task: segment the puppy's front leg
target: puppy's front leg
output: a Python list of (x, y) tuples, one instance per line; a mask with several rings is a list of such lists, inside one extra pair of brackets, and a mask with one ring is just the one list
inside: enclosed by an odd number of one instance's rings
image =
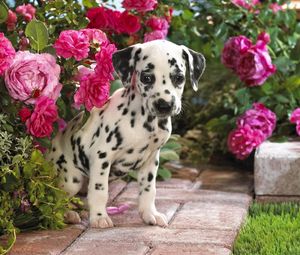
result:
[(155, 202), (156, 190), (156, 177), (158, 168), (159, 156), (159, 150), (158, 152), (153, 154), (153, 155), (147, 162), (139, 171), (138, 174), (139, 196), (139, 212), (141, 216), (145, 223), (152, 225), (158, 225), (164, 227), (168, 226), (168, 222), (164, 214), (160, 213), (156, 210)]
[(89, 184), (88, 189), (88, 201), (90, 217), (90, 226), (97, 228), (106, 228), (113, 227), (113, 223), (108, 215), (106, 210), (106, 206), (108, 198), (108, 182), (109, 176), (110, 162), (109, 161), (97, 159), (91, 168)]

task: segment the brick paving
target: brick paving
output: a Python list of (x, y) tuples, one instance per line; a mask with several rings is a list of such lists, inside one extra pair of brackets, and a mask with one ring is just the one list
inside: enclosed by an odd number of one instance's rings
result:
[(252, 200), (253, 180), (252, 175), (237, 169), (226, 167), (201, 166), (201, 171), (193, 168), (174, 165), (174, 176), (180, 178), (173, 178), (167, 181), (157, 183), (157, 197), (156, 204), (159, 211), (165, 213), (170, 225), (166, 228), (145, 225), (139, 217), (137, 209), (137, 186), (135, 182), (128, 183), (118, 180), (110, 185), (110, 205), (117, 205), (125, 202), (130, 204), (130, 208), (125, 213), (111, 216), (116, 227), (103, 230), (89, 228), (84, 224), (70, 226), (60, 231), (36, 231), (28, 233), (22, 233), (17, 236), (17, 241), (9, 255), (16, 255), (104, 255), (169, 255), (173, 254), (212, 255), (230, 255), (233, 244), (240, 227), (246, 216), (248, 208)]

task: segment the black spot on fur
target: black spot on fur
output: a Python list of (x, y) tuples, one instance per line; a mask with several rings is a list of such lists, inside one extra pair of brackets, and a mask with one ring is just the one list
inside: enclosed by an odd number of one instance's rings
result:
[(155, 138), (154, 141), (154, 143), (157, 143), (159, 139), (157, 138)]
[(73, 177), (73, 183), (80, 183), (80, 179), (79, 181), (77, 177)]
[(130, 167), (134, 165), (134, 162), (126, 162), (121, 164), (123, 165), (121, 166), (126, 167)]
[(106, 143), (110, 143), (113, 135), (114, 133), (115, 132), (111, 131), (108, 136), (106, 140)]
[(98, 216), (102, 216), (102, 213), (97, 213)]
[(65, 176), (64, 180), (66, 183), (68, 181), (66, 177)]
[(93, 135), (92, 139), (95, 137), (99, 137), (100, 133), (100, 127), (98, 127), (96, 131)]
[(142, 93), (143, 98), (144, 97), (147, 97), (147, 94), (146, 93)]
[(128, 150), (127, 151), (128, 155), (129, 154), (133, 153), (134, 149), (132, 148)]
[(102, 164), (102, 169), (106, 169), (109, 165), (109, 163), (107, 161)]
[(148, 63), (146, 67), (148, 70), (153, 70), (155, 66), (151, 63)]
[(119, 127), (116, 127), (114, 131), (116, 140), (117, 143), (116, 143), (115, 147), (112, 148), (112, 150), (117, 150), (119, 148), (123, 141), (123, 136), (122, 138), (121, 134), (119, 130)]
[(105, 132), (108, 133), (109, 131), (109, 126), (107, 124), (105, 127)]
[(169, 131), (167, 127), (166, 126), (168, 122), (168, 119), (161, 119), (158, 121), (158, 125), (160, 129), (167, 131)]
[(153, 116), (149, 115), (147, 118), (148, 123), (149, 122), (152, 122), (155, 118), (155, 116)]
[(141, 106), (141, 113), (144, 117), (145, 113), (145, 110), (143, 106)]
[(122, 115), (126, 115), (128, 113), (128, 109), (127, 108), (123, 108), (125, 109), (123, 110)]
[(150, 188), (148, 188), (143, 189), (147, 192), (151, 191), (148, 189)]
[(155, 166), (158, 166), (159, 162), (157, 159), (155, 162)]
[(115, 170), (114, 175), (119, 177), (121, 176), (125, 176), (123, 175), (127, 174), (121, 171), (116, 171)]
[(73, 157), (73, 162), (76, 167), (78, 163), (77, 159), (77, 156), (74, 152)]
[(132, 102), (135, 98), (135, 94), (132, 94), (131, 96), (131, 100)]
[(63, 168), (62, 165), (63, 164), (68, 162), (65, 160), (65, 157), (63, 153), (59, 158), (56, 163), (57, 164), (59, 168)]
[(136, 170), (140, 167), (139, 164), (142, 160), (140, 159), (138, 159), (134, 164), (132, 168), (132, 170)]
[(170, 64), (170, 68), (171, 67), (177, 63), (176, 59), (174, 58), (173, 58), (170, 60), (169, 58), (168, 63)]
[(143, 58), (143, 60), (146, 60), (148, 57), (146, 54)]
[(167, 88), (164, 92), (166, 93), (164, 94), (170, 94), (170, 92)]
[(102, 152), (98, 151), (99, 158), (104, 158), (108, 155), (107, 154), (106, 152), (100, 153)]
[(163, 80), (163, 84), (166, 84), (166, 82), (167, 81)]
[(141, 153), (145, 151), (149, 146), (148, 144), (146, 145), (142, 148), (140, 149), (139, 153)]
[(56, 150), (55, 146), (54, 148), (53, 146), (52, 151), (55, 152)]
[(130, 124), (132, 128), (134, 127), (135, 123), (135, 119), (131, 119)]
[(134, 65), (136, 65), (136, 63), (140, 60), (140, 56), (139, 56), (141, 52), (141, 48), (140, 48), (135, 52), (134, 59)]
[(154, 177), (152, 173), (150, 172), (148, 175), (148, 179), (147, 177), (148, 182), (151, 182), (153, 178)]
[(143, 125), (144, 128), (149, 132), (155, 131), (154, 130), (154, 128), (147, 122), (146, 121)]
[(65, 168), (63, 168), (63, 170), (66, 174), (67, 173), (67, 169)]
[(124, 105), (122, 102), (121, 104), (117, 106), (118, 110), (121, 110)]
[(99, 116), (101, 116), (104, 112), (104, 110), (102, 110), (99, 112)]
[(100, 189), (102, 186), (102, 184), (100, 183), (95, 183), (95, 190), (100, 190)]

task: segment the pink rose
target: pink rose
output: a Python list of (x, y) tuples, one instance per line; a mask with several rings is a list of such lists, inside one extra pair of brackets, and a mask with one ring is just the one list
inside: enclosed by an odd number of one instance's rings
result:
[(246, 123), (246, 125), (239, 127), (235, 130), (231, 131), (228, 137), (227, 144), (229, 149), (236, 157), (237, 158), (242, 160), (248, 157), (255, 148), (261, 144), (264, 139), (264, 134), (259, 130), (253, 129), (248, 125)]
[(236, 71), (237, 74), (243, 82), (244, 82), (249, 86), (255, 86), (262, 85), (270, 75), (276, 72), (276, 66), (272, 64), (272, 61), (265, 43), (259, 40), (257, 44), (253, 46), (245, 53), (240, 56), (237, 66)]
[(264, 31), (265, 32), (261, 32), (258, 36), (257, 41), (262, 41), (262, 43), (266, 44), (270, 43), (270, 35)]
[(108, 41), (107, 37), (105, 33), (98, 29), (81, 29), (83, 30), (79, 30), (88, 37), (90, 43), (102, 45), (103, 44), (107, 44), (108, 42)]
[(260, 0), (251, 0), (249, 5), (248, 1), (249, 2), (250, 1), (244, 0), (231, 0), (232, 3), (237, 6), (240, 7), (244, 8), (249, 10), (250, 9), (254, 6), (260, 4)]
[(147, 42), (155, 40), (165, 39), (166, 37), (165, 33), (161, 31), (157, 30), (155, 31), (154, 31), (147, 33), (144, 34), (144, 42)]
[(157, 0), (125, 0), (122, 2), (122, 6), (127, 10), (132, 10), (134, 9), (138, 11), (139, 12), (145, 12), (150, 11), (155, 9), (157, 5)]
[(69, 58), (73, 57), (78, 61), (88, 57), (89, 49), (89, 39), (85, 33), (79, 31), (73, 30), (65, 30), (60, 33), (59, 37), (55, 42), (53, 47), (55, 48), (57, 55), (58, 55), (65, 58)]
[(36, 9), (30, 4), (24, 4), (22, 5), (17, 7), (16, 10), (17, 13), (23, 16), (26, 21), (30, 21), (35, 17)]
[(27, 132), (36, 137), (42, 138), (43, 137), (49, 137), (53, 131), (53, 122), (55, 122), (58, 118), (57, 106), (55, 104), (54, 100), (49, 98), (45, 96), (40, 96), (36, 101), (35, 107), (33, 112), (30, 117), (26, 122)]
[(251, 128), (255, 130), (259, 130), (263, 133), (264, 137), (264, 140), (269, 137), (270, 137), (276, 126), (276, 114), (267, 108), (261, 103), (254, 103), (252, 108), (246, 111), (243, 115), (238, 118), (237, 122), (237, 126), (240, 127), (247, 125), (251, 127)]
[(14, 11), (8, 10), (8, 17), (6, 21), (7, 29), (9, 31), (14, 31), (16, 26), (17, 18), (16, 13), (12, 12)]
[(0, 32), (0, 75), (2, 75), (7, 68), (8, 70), (8, 68), (12, 62), (15, 55), (15, 50), (12, 45), (10, 41), (5, 37), (3, 33)]
[(290, 118), (290, 122), (292, 123), (296, 123), (300, 122), (300, 108), (296, 108), (291, 114)]
[(25, 107), (24, 107), (19, 111), (19, 115), (20, 117), (22, 122), (26, 122), (26, 121), (31, 115), (31, 110), (29, 108)]
[(120, 15), (120, 16), (118, 25), (119, 23), (118, 29), (120, 33), (125, 33), (130, 35), (135, 33), (139, 31), (141, 27), (140, 21), (139, 18), (131, 14), (130, 14), (126, 11)]
[(290, 122), (293, 123), (297, 124), (296, 125), (296, 131), (299, 136), (300, 136), (300, 108), (296, 108), (291, 114), (290, 118)]
[(97, 64), (95, 68), (95, 71), (98, 76), (103, 80), (113, 80), (113, 76), (114, 68), (112, 62), (112, 57), (113, 53), (117, 50), (114, 44), (110, 44), (106, 46), (101, 48), (100, 52), (98, 52), (95, 56), (95, 57)]
[(242, 54), (248, 51), (252, 45), (252, 43), (247, 37), (243, 36), (235, 36), (237, 37), (232, 37), (226, 42), (222, 52), (221, 58), (222, 62), (225, 66), (234, 70), (236, 70), (241, 54)]
[(91, 111), (94, 106), (100, 108), (105, 104), (109, 96), (109, 92), (110, 84), (107, 80), (103, 80), (98, 74), (94, 73), (91, 73), (81, 78), (80, 82), (80, 86), (79, 88), (76, 92), (74, 96), (75, 107), (77, 108), (79, 105), (84, 104), (87, 110)]
[(149, 26), (152, 30), (156, 31), (156, 30), (160, 31), (165, 34), (165, 36), (167, 35), (169, 27), (168, 21), (164, 18), (161, 18), (153, 17), (146, 21), (146, 26)]
[(269, 8), (274, 12), (272, 13), (277, 13), (278, 11), (282, 11), (283, 10), (282, 6), (276, 3), (273, 3), (269, 5)]
[(34, 54), (27, 51), (18, 51), (12, 63), (5, 73), (5, 84), (11, 97), (17, 100), (23, 101), (26, 103), (35, 103), (36, 99), (35, 98), (41, 95), (45, 95), (55, 100), (58, 98), (62, 86), (59, 82), (60, 70), (60, 66), (56, 64), (56, 60), (52, 55), (44, 53), (45, 54)]

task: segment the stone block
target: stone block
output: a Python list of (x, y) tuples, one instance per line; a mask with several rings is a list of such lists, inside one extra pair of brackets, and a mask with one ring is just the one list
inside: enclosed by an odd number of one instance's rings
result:
[(289, 142), (281, 143), (265, 142), (260, 145), (255, 154), (255, 166), (254, 173), (255, 191), (256, 195), (264, 195), (287, 196), (300, 196), (300, 142)]

